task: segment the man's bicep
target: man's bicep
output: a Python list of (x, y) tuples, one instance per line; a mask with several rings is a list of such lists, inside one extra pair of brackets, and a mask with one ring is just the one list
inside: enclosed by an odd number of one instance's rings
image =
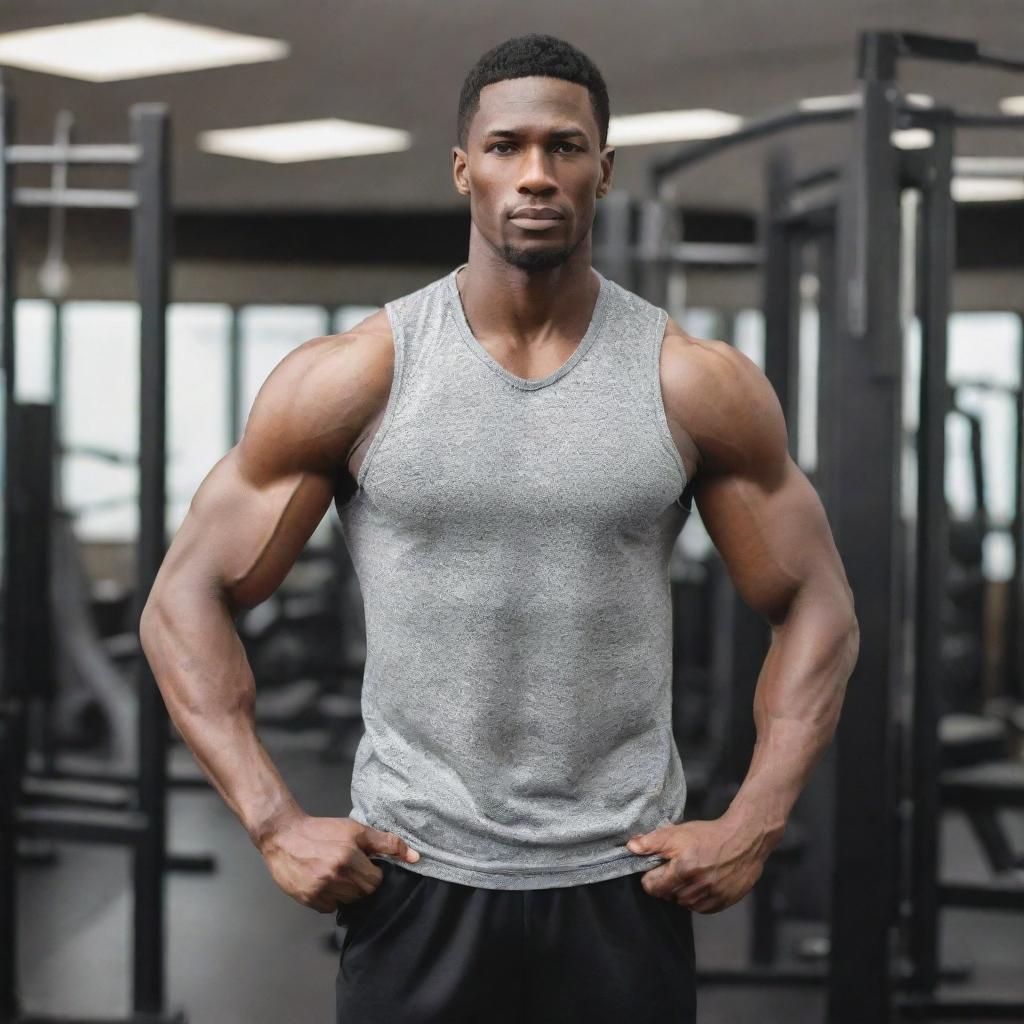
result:
[(703, 522), (743, 600), (775, 626), (783, 620), (797, 592), (818, 574), (843, 573), (824, 509), (814, 487), (787, 453), (778, 465), (732, 473), (723, 473), (696, 480), (694, 497)]
[(221, 592), (235, 608), (252, 607), (271, 595), (290, 570), (331, 503), (338, 471), (354, 434), (343, 426), (336, 428), (322, 391), (333, 382), (321, 372), (326, 345), (317, 338), (286, 356), (264, 382), (250, 412), (242, 438), (207, 474), (194, 496), (157, 577), (155, 589), (165, 586), (200, 586)]
[(328, 509), (335, 491), (331, 476), (309, 470), (296, 470), (255, 480), (246, 465), (244, 451), (237, 445), (213, 468), (198, 489), (165, 560), (169, 573), (178, 572), (201, 577), (205, 583), (220, 590), (235, 608), (249, 608), (268, 598), (282, 582)]
[(705, 372), (690, 393), (690, 410), (702, 464), (694, 482), (694, 498), (704, 524), (744, 600), (774, 625), (782, 622), (798, 590), (820, 582), (830, 591), (844, 574), (824, 509), (815, 489), (789, 453), (788, 433), (781, 405), (767, 377), (750, 359), (727, 345), (703, 342)]

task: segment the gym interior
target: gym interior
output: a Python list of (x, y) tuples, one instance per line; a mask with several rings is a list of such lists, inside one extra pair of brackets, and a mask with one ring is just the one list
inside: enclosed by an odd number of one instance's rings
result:
[[(2, 670), (0, 674), (0, 1021), (191, 1021), (197, 1024), (294, 1024), (330, 1020), (340, 929), (278, 890), (249, 839), (172, 727), (138, 639), (140, 608), (203, 477), (240, 440), (260, 385), (287, 354), (310, 338), (343, 333), (391, 300), (420, 288), (466, 261), (470, 211), (450, 179), (456, 104), (465, 72), (487, 48), (523, 32), (551, 33), (582, 48), (603, 71), (611, 99), (614, 181), (594, 220), (594, 267), (666, 311), (692, 336), (733, 344), (766, 373), (786, 414), (791, 454), (820, 493), (856, 599), (862, 644), (838, 728), (754, 889), (732, 908), (694, 917), (701, 1024), (1024, 1019), (1024, 18), (999, 0), (847, 0), (843, 2), (482, 2), (309, 4), (12, 0), (0, 9), (0, 341), (2, 345)], [(366, 649), (360, 585), (332, 508), (274, 595), (236, 618), (255, 683), (258, 733), (296, 797), (310, 814), (348, 815)], [(750, 706), (771, 631), (740, 599), (695, 508), (672, 553), (673, 731), (687, 780), (687, 819), (716, 818), (744, 778), (755, 738)]]

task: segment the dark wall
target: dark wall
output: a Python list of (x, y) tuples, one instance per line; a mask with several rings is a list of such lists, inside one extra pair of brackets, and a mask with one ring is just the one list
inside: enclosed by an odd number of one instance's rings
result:
[[(175, 253), (172, 298), (179, 301), (249, 301), (382, 302), (428, 281), (466, 259), (470, 221), (467, 211), (413, 213), (215, 212), (183, 210), (173, 216), (173, 234)], [(983, 307), (1017, 309), (1023, 304), (1018, 271), (1024, 272), (1024, 203), (962, 204), (957, 211), (957, 268), (963, 272), (1000, 271), (985, 281)], [(135, 292), (131, 274), (130, 217), (126, 211), (70, 210), (67, 217), (66, 257), (72, 269), (71, 299), (130, 298)], [(38, 297), (36, 273), (45, 253), (47, 232), (46, 212), (36, 208), (17, 208), (15, 216), (19, 270), (17, 293), (20, 297)], [(755, 219), (745, 213), (701, 210), (684, 214), (688, 240), (744, 243), (755, 240)], [(694, 281), (717, 279), (710, 294), (717, 297), (725, 282), (733, 281), (744, 305), (756, 300), (760, 275), (755, 271), (700, 269), (693, 272)]]

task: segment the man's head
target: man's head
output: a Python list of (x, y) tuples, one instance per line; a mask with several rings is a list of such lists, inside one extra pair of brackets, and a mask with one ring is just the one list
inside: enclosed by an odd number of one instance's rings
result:
[(453, 174), (457, 191), (469, 196), (474, 229), (507, 262), (526, 270), (542, 270), (561, 265), (590, 234), (598, 197), (609, 189), (614, 151), (606, 148), (609, 114), (608, 93), (600, 72), (587, 56), (564, 40), (537, 34), (510, 39), (484, 54), (467, 75), (460, 96)]

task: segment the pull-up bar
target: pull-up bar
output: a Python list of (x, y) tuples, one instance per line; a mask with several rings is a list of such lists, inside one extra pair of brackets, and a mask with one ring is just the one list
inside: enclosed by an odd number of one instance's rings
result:
[[(654, 194), (658, 195), (664, 180), (674, 173), (734, 146), (797, 127), (850, 119), (861, 107), (861, 94), (854, 93), (848, 96), (836, 97), (826, 104), (812, 105), (806, 100), (747, 121), (734, 132), (690, 144), (649, 166), (649, 175)], [(860, 37), (858, 66), (860, 78), (891, 79), (895, 77), (897, 61), (901, 58), (914, 58), (973, 64), (1024, 72), (1024, 57), (1012, 56), (973, 41), (902, 32), (867, 32)], [(950, 117), (955, 125), (966, 127), (1024, 127), (1024, 115), (949, 110), (945, 108), (933, 110), (910, 103), (903, 103), (898, 107), (899, 117), (924, 122), (941, 116)]]

